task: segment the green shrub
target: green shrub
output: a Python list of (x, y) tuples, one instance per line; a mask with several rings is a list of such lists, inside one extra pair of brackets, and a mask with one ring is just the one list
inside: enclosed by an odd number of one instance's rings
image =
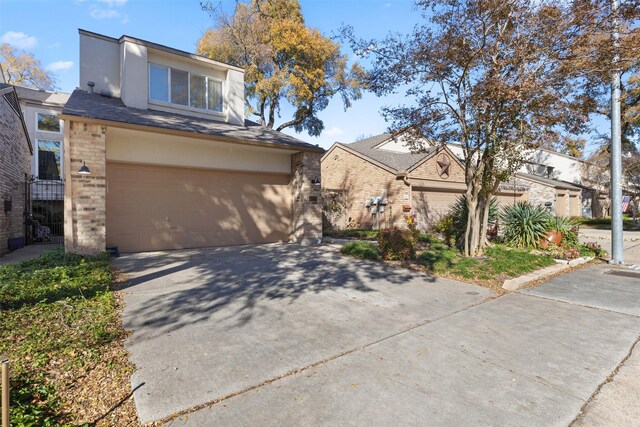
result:
[(569, 231), (565, 233), (562, 241), (562, 245), (565, 246), (573, 248), (577, 248), (580, 244), (577, 233), (573, 231)]
[(352, 256), (363, 259), (374, 260), (378, 260), (378, 251), (377, 247), (373, 244), (369, 242), (358, 241), (354, 241), (346, 244), (340, 250), (341, 254)]
[(378, 237), (378, 248), (381, 258), (388, 260), (407, 260), (415, 258), (415, 242), (413, 234), (410, 230), (402, 230), (396, 227), (380, 230)]
[(573, 232), (578, 229), (579, 224), (578, 222), (569, 217), (565, 217), (553, 216), (555, 217), (550, 217), (547, 226), (548, 230), (556, 230), (560, 232), (565, 235), (569, 233)]
[(446, 244), (451, 245), (454, 238), (455, 238), (456, 234), (454, 226), (454, 216), (450, 213), (440, 218), (431, 228), (431, 232), (440, 234), (442, 238)]

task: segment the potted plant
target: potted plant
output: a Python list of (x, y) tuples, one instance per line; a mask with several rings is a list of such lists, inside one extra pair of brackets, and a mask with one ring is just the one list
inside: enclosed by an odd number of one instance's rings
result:
[(550, 242), (555, 244), (556, 246), (560, 246), (564, 237), (574, 229), (577, 225), (570, 217), (560, 217), (556, 216), (549, 219), (547, 226), (548, 232), (546, 233), (544, 238), (540, 243), (543, 248), (546, 248)]

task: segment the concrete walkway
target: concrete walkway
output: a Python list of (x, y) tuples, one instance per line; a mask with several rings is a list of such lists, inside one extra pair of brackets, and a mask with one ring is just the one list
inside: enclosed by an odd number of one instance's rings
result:
[(46, 244), (44, 245), (30, 245), (6, 254), (0, 257), (0, 265), (15, 264), (28, 260), (32, 259), (37, 258), (47, 251), (61, 247), (61, 245), (51, 244)]
[(143, 421), (159, 420), (176, 412), (184, 412), (168, 424), (174, 426), (261, 425), (570, 425), (594, 393), (625, 358), (640, 335), (640, 279), (611, 275), (606, 265), (593, 266), (554, 279), (538, 288), (525, 290), (494, 299), (486, 289), (341, 257), (325, 248), (301, 248), (290, 244), (202, 251), (186, 251), (123, 256), (117, 264), (134, 276), (126, 298), (125, 324), (135, 330), (128, 346), (138, 370), (132, 379), (138, 411)]
[[(624, 262), (629, 265), (636, 264), (640, 264), (640, 231), (623, 231)], [(580, 228), (579, 239), (582, 243), (592, 242), (596, 242), (611, 255), (611, 231), (607, 230)]]

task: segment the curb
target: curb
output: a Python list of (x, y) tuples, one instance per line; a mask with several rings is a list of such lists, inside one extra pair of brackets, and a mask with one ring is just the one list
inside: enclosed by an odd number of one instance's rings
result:
[(586, 263), (594, 259), (592, 257), (582, 257), (570, 261), (564, 260), (556, 260), (557, 265), (546, 267), (513, 279), (508, 279), (503, 283), (502, 288), (509, 291), (515, 291), (524, 287), (533, 282), (537, 282), (546, 278), (557, 275), (563, 271), (572, 269), (572, 267)]

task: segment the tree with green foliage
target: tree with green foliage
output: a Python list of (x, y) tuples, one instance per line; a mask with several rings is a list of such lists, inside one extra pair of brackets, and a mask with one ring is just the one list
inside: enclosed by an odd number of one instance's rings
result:
[(454, 142), (461, 144), (464, 154), (467, 210), (468, 216), (464, 238), (464, 252), (466, 256), (477, 256), (482, 254), (486, 245), (489, 222), (490, 200), (500, 184), (513, 175), (524, 161), (527, 150), (555, 143), (568, 134), (578, 135), (585, 130), (588, 123), (588, 104), (573, 92), (573, 86), (560, 71), (560, 63), (570, 43), (561, 5), (556, 2), (529, 0), (421, 0), (416, 3), (427, 22), (416, 26), (411, 34), (404, 36), (392, 34), (382, 41), (358, 40), (350, 28), (343, 29), (343, 35), (350, 40), (355, 53), (373, 57), (373, 65), (369, 71), (367, 84), (375, 94), (382, 96), (402, 89), (406, 93), (407, 105), (384, 107), (383, 114), (391, 124), (390, 131), (399, 133), (411, 128), (416, 136), (408, 141), (412, 150), (421, 150), (425, 140), (443, 144)]
[[(246, 105), (249, 113), (258, 116), (262, 125), (280, 131), (291, 126), (298, 132), (305, 130), (312, 136), (320, 135), (325, 126), (317, 114), (326, 108), (330, 100), (336, 95), (341, 96), (345, 109), (350, 107), (352, 101), (361, 97), (363, 71), (356, 63), (348, 68), (348, 57), (340, 53), (340, 45), (305, 25), (298, 0), (251, 0), (247, 2), (237, 2), (233, 14), (227, 15), (220, 8), (209, 3), (201, 6), (215, 18), (215, 26), (204, 34), (198, 43), (198, 53), (216, 60), (245, 68), (245, 89)], [(283, 102), (287, 102), (295, 108), (293, 117), (276, 126), (275, 122)]]
[(55, 88), (55, 79), (53, 75), (42, 67), (40, 61), (36, 59), (32, 53), (17, 51), (14, 47), (4, 42), (0, 47), (0, 54), (1, 60), (0, 65), (6, 81), (9, 84), (40, 89), (47, 89), (51, 90)]

